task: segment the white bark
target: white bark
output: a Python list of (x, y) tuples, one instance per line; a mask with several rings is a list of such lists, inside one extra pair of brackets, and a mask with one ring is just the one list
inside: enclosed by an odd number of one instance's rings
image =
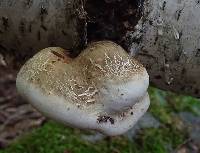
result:
[(0, 0), (0, 48), (1, 52), (11, 54), (17, 55), (20, 60), (24, 58), (22, 57), (32, 56), (34, 52), (49, 46), (57, 46), (64, 47), (67, 49), (75, 48), (85, 43), (80, 39), (84, 38), (84, 19), (82, 20), (81, 18), (84, 13), (82, 1), (80, 0)]
[[(139, 60), (143, 62), (146, 66), (150, 75), (151, 82), (156, 86), (164, 89), (168, 89), (173, 91), (190, 94), (194, 96), (200, 96), (200, 4), (198, 0), (146, 0), (144, 4), (144, 12), (143, 16), (136, 27), (135, 26), (136, 32), (127, 32), (127, 37), (132, 39), (132, 43), (128, 46), (133, 55), (136, 55)], [(135, 40), (139, 40), (139, 43), (136, 42)]]

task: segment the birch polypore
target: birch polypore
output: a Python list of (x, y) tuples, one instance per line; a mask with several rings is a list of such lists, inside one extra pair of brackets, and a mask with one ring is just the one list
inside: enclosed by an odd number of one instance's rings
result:
[(47, 48), (39, 52), (26, 63), (21, 69), (17, 77), (16, 85), (19, 93), (35, 107), (47, 116), (53, 119), (68, 125), (79, 128), (86, 129), (96, 130), (107, 135), (118, 135), (123, 133), (130, 129), (147, 110), (150, 102), (147, 90), (149, 83), (149, 77), (144, 67), (137, 61), (129, 56), (121, 47), (114, 43), (107, 41), (91, 43), (78, 57), (71, 59), (63, 48), (55, 47)]

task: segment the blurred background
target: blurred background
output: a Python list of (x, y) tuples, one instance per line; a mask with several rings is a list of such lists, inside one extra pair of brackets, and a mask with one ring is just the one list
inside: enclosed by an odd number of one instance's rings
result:
[(200, 100), (189, 96), (179, 95), (173, 93), (160, 90), (150, 86), (149, 90), (151, 101), (151, 105), (148, 111), (138, 123), (135, 127), (122, 136), (108, 138), (99, 136), (94, 133), (66, 127), (55, 122), (47, 119), (35, 110), (16, 93), (15, 80), (17, 72), (13, 69), (9, 69), (1, 65), (0, 70), (0, 153), (170, 153), (168, 152), (177, 153), (200, 153)]

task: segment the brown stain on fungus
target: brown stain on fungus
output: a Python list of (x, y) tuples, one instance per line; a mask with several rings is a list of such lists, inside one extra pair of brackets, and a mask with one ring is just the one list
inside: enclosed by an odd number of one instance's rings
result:
[(108, 116), (98, 116), (97, 121), (99, 123), (107, 123), (108, 121), (112, 124), (114, 124), (114, 119), (112, 117)]
[(63, 55), (53, 50), (51, 50), (51, 54), (52, 52), (55, 56), (59, 57), (58, 61), (60, 61), (60, 59), (63, 59), (63, 62), (68, 64), (70, 59), (70, 56), (69, 58), (67, 52), (66, 55)]
[(65, 57), (61, 54), (53, 50), (51, 50), (52, 53), (58, 57), (64, 59)]

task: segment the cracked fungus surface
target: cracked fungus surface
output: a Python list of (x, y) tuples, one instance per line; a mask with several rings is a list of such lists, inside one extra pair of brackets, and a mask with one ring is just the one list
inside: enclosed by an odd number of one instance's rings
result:
[(65, 53), (66, 51), (61, 48), (49, 48), (45, 49), (38, 53), (25, 64), (18, 75), (24, 80), (31, 84), (32, 84), (41, 89), (44, 94), (61, 96), (67, 100), (67, 102), (75, 103), (79, 107), (88, 106), (92, 104), (97, 103), (101, 96), (99, 89), (104, 87), (109, 84), (108, 82), (110, 81), (115, 84), (120, 84), (127, 81), (135, 75), (137, 76), (138, 74), (143, 72), (144, 70), (143, 66), (136, 61), (130, 58), (126, 52), (122, 48), (115, 44), (109, 43), (104, 43), (103, 45), (98, 43), (94, 43), (85, 50), (77, 58), (73, 59), (69, 58)]

